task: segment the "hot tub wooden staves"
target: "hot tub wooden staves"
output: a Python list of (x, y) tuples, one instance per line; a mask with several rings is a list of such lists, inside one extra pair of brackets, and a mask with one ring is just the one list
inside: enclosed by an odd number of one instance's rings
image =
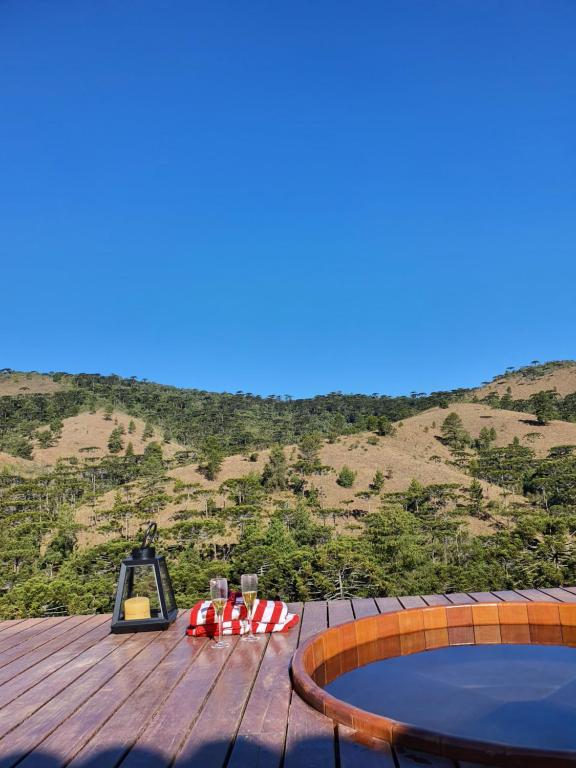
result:
[(47, 768), (69, 765), (82, 768), (181, 766), (213, 768), (423, 768), (474, 768), (471, 764), (397, 748), (376, 739), (361, 737), (308, 706), (292, 689), (289, 671), (291, 657), (298, 646), (320, 630), (357, 618), (414, 607), (472, 603), (529, 601), (557, 603), (576, 602), (576, 588), (553, 589), (314, 602), (290, 606), (303, 617), (300, 625), (291, 633), (268, 636), (256, 644), (242, 643), (235, 637), (226, 651), (212, 650), (209, 641), (185, 637), (187, 615), (184, 611), (166, 632), (126, 635), (110, 635), (110, 616), (80, 616), (0, 622), (0, 768), (15, 766)]

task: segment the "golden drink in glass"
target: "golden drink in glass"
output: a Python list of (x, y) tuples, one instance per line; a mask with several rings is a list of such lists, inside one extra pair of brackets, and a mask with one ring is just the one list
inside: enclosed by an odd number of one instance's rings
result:
[(258, 578), (256, 574), (244, 574), (241, 578), (241, 587), (244, 602), (246, 606), (249, 630), (247, 635), (244, 635), (243, 640), (248, 641), (256, 641), (259, 639), (253, 632), (253, 618), (254, 606), (257, 594)]
[(229, 646), (229, 642), (223, 639), (223, 611), (228, 598), (228, 586), (227, 579), (223, 578), (210, 579), (210, 595), (218, 621), (219, 632), (218, 633), (218, 640), (211, 646), (216, 649), (225, 648)]

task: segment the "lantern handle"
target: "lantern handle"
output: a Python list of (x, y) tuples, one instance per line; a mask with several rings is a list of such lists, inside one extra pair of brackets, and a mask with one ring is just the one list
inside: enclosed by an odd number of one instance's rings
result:
[(140, 549), (144, 549), (151, 546), (153, 542), (157, 535), (157, 522), (150, 522), (145, 532)]

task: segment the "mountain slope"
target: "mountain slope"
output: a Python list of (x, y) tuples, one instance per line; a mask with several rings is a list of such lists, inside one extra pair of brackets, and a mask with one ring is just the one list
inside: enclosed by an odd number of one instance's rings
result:
[(55, 381), (51, 375), (32, 372), (0, 372), (0, 397), (5, 396), (13, 396), (27, 394), (49, 394), (63, 390), (66, 386), (61, 382)]
[[(147, 441), (143, 440), (143, 434), (145, 425), (143, 420), (117, 411), (112, 412), (110, 419), (106, 419), (103, 410), (93, 413), (83, 412), (76, 416), (70, 417), (63, 420), (62, 434), (54, 446), (47, 448), (34, 447), (34, 461), (51, 466), (60, 458), (90, 456), (100, 458), (108, 454), (107, 442), (113, 429), (117, 427), (123, 427), (125, 432), (122, 438), (125, 448), (130, 441), (133, 446), (135, 454), (142, 454), (147, 444), (153, 440), (162, 442), (161, 430), (154, 428), (154, 435)], [(170, 457), (183, 447), (172, 442), (167, 444), (163, 442), (163, 452), (166, 457)], [(132, 420), (135, 426), (134, 434), (129, 434), (129, 425)]]
[(482, 385), (473, 392), (480, 398), (485, 397), (493, 391), (502, 397), (510, 388), (510, 393), (513, 399), (526, 399), (531, 395), (541, 391), (554, 390), (562, 397), (576, 392), (576, 361), (557, 361), (539, 365), (531, 366), (512, 372), (495, 377), (492, 382)]
[(507, 446), (517, 437), (521, 443), (533, 449), (537, 456), (545, 456), (552, 447), (563, 445), (576, 445), (576, 424), (570, 422), (555, 420), (546, 425), (538, 424), (533, 415), (525, 412), (494, 409), (482, 404), (468, 403), (452, 403), (448, 409), (434, 408), (405, 420), (397, 433), (396, 441), (408, 451), (413, 451), (418, 455), (426, 455), (433, 451), (444, 457), (449, 453), (448, 449), (440, 443), (442, 422), (450, 412), (455, 412), (461, 417), (464, 427), (475, 439), (483, 427), (494, 427), (497, 435), (495, 446)]

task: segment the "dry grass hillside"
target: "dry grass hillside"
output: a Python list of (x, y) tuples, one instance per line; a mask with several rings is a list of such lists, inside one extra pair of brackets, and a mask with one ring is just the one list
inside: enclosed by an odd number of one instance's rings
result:
[[(131, 417), (121, 412), (113, 412), (110, 420), (105, 419), (104, 411), (97, 411), (93, 413), (83, 412), (75, 416), (63, 420), (62, 436), (54, 446), (47, 448), (35, 447), (33, 456), (35, 461), (45, 465), (51, 465), (61, 458), (73, 456), (79, 457), (84, 456), (102, 457), (108, 453), (107, 443), (111, 433), (114, 428), (121, 425), (126, 430), (123, 436), (124, 446), (132, 442), (136, 454), (142, 454), (148, 442), (155, 440), (162, 442), (161, 430), (155, 429), (153, 437), (147, 442), (142, 439), (145, 423), (140, 419)], [(183, 447), (175, 443), (163, 444), (163, 451), (165, 456), (170, 457)], [(134, 421), (136, 428), (133, 434), (128, 434), (129, 421)]]
[(513, 399), (525, 399), (538, 392), (548, 390), (555, 390), (562, 396), (576, 392), (576, 362), (568, 361), (561, 364), (526, 369), (520, 372), (498, 377), (491, 382), (475, 390), (475, 394), (481, 398), (486, 396), (491, 392), (495, 392), (502, 397), (510, 387)]
[(0, 451), (0, 471), (5, 470), (13, 470), (24, 475), (33, 475), (43, 468), (38, 464), (36, 462), (13, 456), (4, 452)]
[[(366, 512), (374, 511), (379, 505), (379, 497), (361, 498), (355, 494), (367, 491), (376, 471), (381, 470), (386, 477), (384, 492), (404, 491), (414, 478), (423, 484), (453, 484), (461, 488), (469, 487), (471, 477), (454, 465), (450, 452), (439, 440), (441, 423), (450, 410), (432, 409), (399, 424), (395, 436), (377, 437), (368, 433), (342, 437), (333, 443), (324, 443), (320, 454), (322, 463), (330, 468), (325, 474), (312, 476), (308, 482), (320, 490), (323, 507)], [(219, 486), (226, 480), (261, 472), (268, 458), (268, 451), (261, 451), (255, 462), (237, 454), (226, 458), (216, 481), (208, 482), (192, 463), (169, 471), (165, 491), (173, 495), (174, 479), (193, 486), (188, 501), (170, 501), (158, 514), (158, 523), (163, 526), (174, 524), (174, 514), (184, 508), (202, 510), (211, 494), (219, 505), (227, 502), (218, 493)], [(517, 433), (521, 437), (535, 429), (522, 423), (522, 418), (532, 418), (528, 415), (492, 410), (486, 406), (460, 403), (453, 409), (461, 415), (467, 429), (475, 436), (485, 424), (496, 427), (498, 434), (498, 444), (508, 444)], [(116, 491), (111, 491), (98, 499), (95, 507), (85, 506), (78, 511), (78, 521), (92, 529), (82, 537), (84, 542), (93, 544), (104, 538), (93, 530), (94, 516), (113, 507)], [(546, 445), (576, 441), (576, 425), (556, 422), (545, 428), (549, 434), (541, 440)], [(353, 488), (342, 488), (337, 482), (338, 474), (345, 464), (358, 474)], [(482, 482), (486, 499), (498, 501), (503, 498), (501, 489), (497, 486)], [(488, 523), (470, 518), (469, 523), (472, 532), (483, 533), (490, 527)], [(142, 490), (138, 482), (125, 489), (125, 495), (135, 500), (140, 497)], [(297, 448), (289, 445), (284, 451), (291, 462), (297, 457)], [(275, 499), (290, 498), (290, 494), (279, 493)]]
[(0, 396), (13, 396), (21, 394), (50, 394), (64, 389), (65, 385), (60, 382), (53, 381), (52, 377), (48, 375), (36, 373), (0, 373)]
[(485, 405), (468, 403), (453, 404), (447, 409), (433, 408), (406, 420), (398, 429), (395, 442), (403, 444), (406, 451), (414, 451), (417, 455), (426, 456), (433, 451), (444, 457), (450, 452), (437, 440), (441, 435), (441, 424), (449, 412), (456, 412), (461, 418), (465, 428), (473, 438), (477, 437), (483, 427), (494, 427), (497, 433), (496, 446), (508, 445), (517, 436), (521, 443), (533, 449), (537, 456), (546, 456), (551, 447), (568, 444), (576, 445), (576, 424), (557, 420), (552, 421), (546, 426), (538, 424), (532, 414), (522, 412), (493, 409)]

